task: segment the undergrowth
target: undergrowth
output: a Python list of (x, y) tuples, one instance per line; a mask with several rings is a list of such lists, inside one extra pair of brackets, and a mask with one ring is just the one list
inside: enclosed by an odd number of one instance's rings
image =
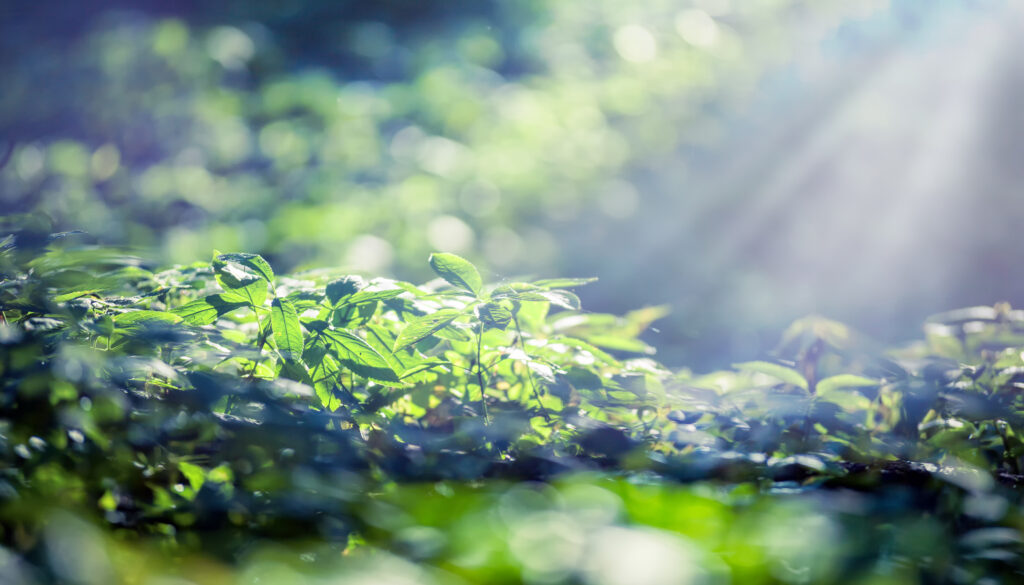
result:
[(23, 232), (4, 239), (0, 256), (0, 543), (0, 567), (16, 582), (137, 582), (170, 574), (197, 582), (257, 582), (269, 570), (278, 582), (310, 582), (346, 574), (352, 582), (621, 583), (971, 582), (1019, 579), (1024, 365), (1024, 314), (1005, 305), (959, 310), (928, 320), (924, 342), (894, 350), (879, 349), (842, 324), (813, 316), (786, 330), (774, 356), (705, 375), (663, 367), (640, 336), (665, 310), (647, 307), (623, 316), (585, 312), (573, 290), (591, 280), (566, 278), (486, 284), (473, 264), (453, 254), (435, 253), (428, 260), (438, 278), (423, 284), (314, 271), (281, 277), (259, 255), (215, 253), (211, 261), (159, 271), (120, 251), (81, 244), (79, 235)]

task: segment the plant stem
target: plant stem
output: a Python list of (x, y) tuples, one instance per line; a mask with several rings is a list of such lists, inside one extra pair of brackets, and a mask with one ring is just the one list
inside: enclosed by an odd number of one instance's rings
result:
[[(527, 378), (529, 382), (535, 398), (542, 414), (546, 422), (550, 423), (552, 419), (546, 408), (542, 403), (540, 394), (528, 365), (527, 366)], [(522, 333), (517, 316), (513, 315), (513, 320), (516, 330), (518, 343), (524, 354), (528, 355), (526, 351)]]
[(483, 376), (482, 351), (482, 339), (484, 327), (482, 323), (478, 327), (477, 335), (478, 334), (477, 352), (476, 354), (477, 378), (481, 396), (480, 397), (482, 410), (485, 420), (485, 424), (490, 424), (489, 414), (487, 409), (485, 393), (485, 388)]
[(251, 309), (253, 311), (259, 333), (257, 340), (257, 355), (253, 362), (252, 368), (246, 377), (250, 380), (254, 379), (256, 370), (258, 369), (259, 357), (266, 342), (269, 331), (269, 327), (265, 330), (261, 327), (259, 315), (256, 309), (255, 305), (250, 304)]

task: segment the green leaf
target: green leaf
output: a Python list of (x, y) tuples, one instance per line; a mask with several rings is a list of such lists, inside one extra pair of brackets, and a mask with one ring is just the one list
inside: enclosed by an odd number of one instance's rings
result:
[(387, 358), (355, 334), (342, 330), (327, 330), (320, 333), (328, 342), (331, 350), (339, 360), (343, 364), (355, 374), (386, 385), (402, 386), (398, 376), (392, 368)]
[(451, 362), (444, 360), (436, 359), (438, 360), (432, 360), (424, 361), (407, 370), (401, 375), (401, 379), (406, 379), (423, 372), (436, 368), (447, 368), (452, 366)]
[(581, 302), (577, 295), (567, 290), (550, 290), (537, 293), (545, 299), (555, 305), (570, 310), (579, 310), (581, 307)]
[(366, 328), (366, 341), (370, 345), (388, 361), (391, 367), (401, 379), (405, 371), (423, 361), (416, 356), (415, 350), (408, 348), (394, 352), (389, 349), (394, 346), (396, 338), (389, 330), (379, 325), (369, 324)]
[(305, 384), (308, 386), (315, 386), (309, 372), (299, 356), (295, 359), (284, 359), (279, 362), (279, 367), (277, 373), (278, 379), (284, 379), (291, 380)]
[(599, 280), (595, 277), (590, 278), (567, 278), (545, 279), (539, 280), (532, 283), (536, 287), (548, 289), (565, 288), (570, 288), (585, 285)]
[(267, 298), (267, 292), (266, 285), (261, 279), (257, 279), (256, 281), (247, 286), (241, 287), (234, 289), (227, 289), (223, 294), (223, 298), (231, 302), (242, 302), (249, 305), (256, 306), (262, 306)]
[(319, 319), (300, 318), (300, 321), (307, 330), (314, 333), (319, 333), (329, 328), (329, 322)]
[(447, 326), (435, 332), (433, 335), (439, 338), (457, 342), (463, 342), (472, 340), (472, 336), (468, 330), (468, 328), (457, 323), (452, 323)]
[(231, 253), (227, 254), (221, 254), (217, 256), (217, 260), (224, 262), (236, 263), (249, 268), (256, 272), (258, 275), (269, 283), (273, 282), (275, 277), (272, 269), (265, 259), (256, 254), (244, 253)]
[(127, 328), (142, 325), (148, 323), (160, 323), (173, 324), (182, 321), (181, 317), (175, 314), (168, 312), (145, 310), (139, 310), (119, 314), (113, 317), (113, 322), (117, 328)]
[(478, 296), (483, 284), (480, 274), (472, 263), (456, 255), (448, 253), (434, 253), (429, 258), (429, 262), (433, 270), (446, 281), (456, 287), (464, 289)]
[[(571, 310), (580, 310), (580, 297), (568, 291), (562, 290), (546, 290), (539, 288), (526, 289), (524, 285), (516, 289), (506, 285), (497, 288), (491, 296), (496, 299), (507, 299), (528, 302), (547, 302)], [(525, 285), (531, 287), (533, 285)]]
[(394, 289), (375, 291), (360, 291), (352, 295), (346, 300), (345, 305), (352, 304), (359, 304), (390, 299), (398, 296), (406, 291), (400, 288)]
[(511, 322), (513, 317), (511, 309), (511, 303), (508, 301), (500, 301), (482, 304), (477, 309), (477, 314), (480, 320), (487, 329), (494, 329), (505, 330)]
[(611, 334), (599, 334), (595, 335), (586, 335), (587, 340), (594, 345), (607, 349), (637, 353), (649, 355), (655, 353), (654, 348), (640, 340), (619, 335)]
[(849, 374), (839, 374), (819, 380), (816, 386), (816, 392), (820, 395), (835, 391), (844, 388), (871, 387), (880, 385), (880, 380)]
[(735, 369), (746, 372), (752, 372), (764, 374), (775, 378), (784, 382), (801, 388), (806, 390), (808, 386), (807, 380), (797, 371), (782, 365), (764, 361), (750, 361), (740, 363), (732, 364)]
[(102, 289), (86, 289), (88, 290), (73, 291), (58, 295), (52, 298), (54, 301), (60, 303), (86, 296), (95, 295), (98, 293), (102, 292)]
[(247, 306), (247, 302), (226, 300), (223, 295), (215, 294), (188, 303), (172, 310), (171, 313), (179, 316), (188, 324), (201, 326), (212, 324), (223, 315), (239, 308)]
[(341, 308), (334, 309), (331, 319), (331, 323), (338, 328), (354, 328), (369, 321), (375, 313), (377, 308), (377, 300), (369, 303), (354, 304), (342, 303)]
[(846, 411), (852, 413), (859, 412), (863, 413), (868, 411), (871, 406), (871, 401), (866, 397), (855, 390), (837, 389), (831, 389), (823, 393), (818, 395), (816, 399), (826, 402), (834, 404)]
[(311, 365), (309, 373), (316, 393), (324, 409), (331, 411), (337, 410), (342, 404), (340, 397), (336, 394), (337, 380), (340, 373), (340, 369), (332, 356), (328, 354), (325, 346), (319, 343), (306, 350), (303, 356), (304, 360)]
[(562, 336), (557, 336), (551, 339), (551, 343), (563, 344), (580, 351), (585, 351), (591, 354), (600, 363), (617, 367), (621, 365), (618, 360), (595, 346), (582, 340), (570, 337)]
[(321, 301), (325, 298), (324, 294), (311, 290), (297, 290), (289, 293), (285, 298), (292, 302), (298, 312), (301, 313), (306, 310), (318, 308)]
[(545, 296), (545, 290), (528, 283), (512, 283), (499, 286), (494, 289), (491, 294), (491, 298), (496, 300), (505, 299), (519, 301), (550, 302), (549, 298)]
[(375, 279), (375, 281), (386, 281), (396, 286), (409, 293), (416, 298), (422, 298), (431, 296), (432, 293), (423, 290), (407, 282), (384, 279)]
[(205, 482), (205, 472), (201, 467), (184, 461), (178, 462), (178, 468), (185, 477), (194, 491), (198, 491)]
[(328, 300), (332, 306), (336, 305), (342, 299), (356, 293), (366, 285), (361, 277), (353, 275), (349, 275), (334, 280), (327, 284), (325, 291)]
[(297, 311), (292, 303), (286, 299), (275, 298), (271, 306), (271, 325), (275, 341), (282, 356), (286, 361), (300, 361), (303, 348), (303, 337)]
[(112, 490), (107, 489), (98, 501), (98, 505), (101, 509), (109, 512), (114, 511), (117, 507), (118, 503), (116, 498), (111, 491)]
[(225, 300), (244, 302), (254, 306), (260, 306), (265, 302), (267, 295), (267, 287), (269, 282), (262, 271), (252, 267), (249, 263), (236, 262), (232, 260), (225, 260), (221, 258), (236, 256), (236, 255), (217, 255), (212, 263), (216, 279), (225, 291), (224, 296)]
[(229, 483), (233, 480), (234, 476), (231, 466), (226, 463), (222, 463), (221, 465), (210, 470), (207, 474), (207, 480), (208, 480), (214, 483)]
[(463, 313), (455, 309), (445, 308), (429, 314), (410, 320), (397, 339), (393, 351), (396, 352), (410, 346), (431, 335), (448, 325)]
[(549, 383), (555, 382), (555, 373), (552, 367), (546, 364), (541, 363), (531, 359), (531, 360), (526, 361), (528, 368), (538, 377)]

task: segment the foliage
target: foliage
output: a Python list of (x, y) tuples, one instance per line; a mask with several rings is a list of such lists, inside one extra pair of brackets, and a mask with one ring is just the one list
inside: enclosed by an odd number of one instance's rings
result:
[(896, 351), (880, 352), (843, 325), (816, 317), (799, 321), (785, 333), (776, 357), (706, 374), (668, 371), (648, 356), (652, 350), (635, 337), (663, 312), (646, 308), (622, 317), (584, 312), (572, 290), (587, 278), (484, 283), (474, 265), (453, 254), (436, 253), (427, 262), (439, 277), (424, 284), (315, 271), (281, 276), (258, 254), (214, 253), (212, 261), (160, 270), (117, 250), (86, 244), (82, 234), (45, 234), (26, 227), (2, 241), (0, 296), (0, 462), (0, 566), (18, 582), (133, 582), (172, 574), (196, 582), (310, 582), (338, 575), (389, 582), (572, 583), (848, 583), (1012, 581), (1019, 577), (1024, 406), (1020, 398), (1024, 315), (1006, 306), (982, 307), (936, 316), (926, 326), (927, 340)]

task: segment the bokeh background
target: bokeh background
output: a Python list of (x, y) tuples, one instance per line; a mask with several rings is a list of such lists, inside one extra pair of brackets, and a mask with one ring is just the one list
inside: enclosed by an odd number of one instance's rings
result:
[(668, 304), (674, 312), (647, 335), (666, 363), (704, 370), (769, 352), (787, 322), (811, 312), (839, 319), (886, 343), (917, 336), (922, 317), (941, 309), (1019, 299), (1024, 279), (1017, 267), (1024, 184), (1024, 11), (1009, 0), (590, 0), (186, 1), (156, 0), (72, 2), (40, 0), (0, 3), (0, 209), (6, 229), (42, 212), (57, 230), (86, 229), (99, 242), (124, 246), (159, 264), (207, 260), (212, 250), (261, 252), (281, 271), (327, 266), (416, 280), (429, 278), (424, 260), (431, 250), (453, 251), (479, 263), (492, 281), (522, 276), (599, 276), (580, 296), (590, 310), (620, 312), (651, 304)]

